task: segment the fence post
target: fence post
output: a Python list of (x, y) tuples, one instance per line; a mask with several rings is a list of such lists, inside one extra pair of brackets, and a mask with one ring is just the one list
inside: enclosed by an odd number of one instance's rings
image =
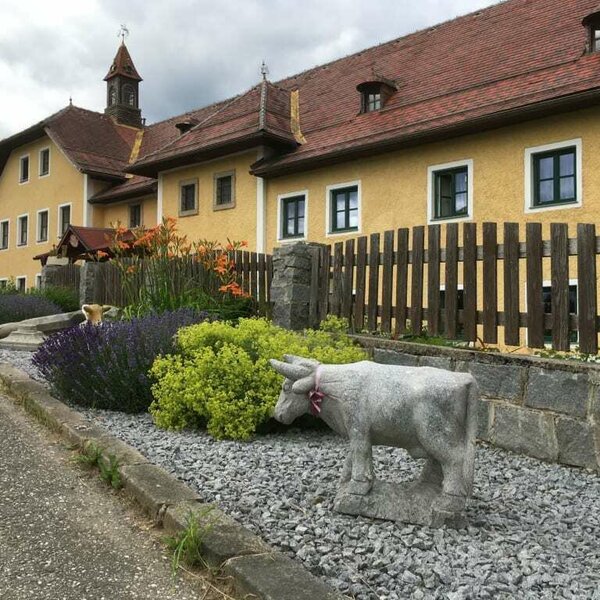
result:
[(310, 322), (310, 310), (311, 300), (316, 301), (318, 297), (318, 290), (311, 287), (313, 260), (314, 254), (319, 252), (322, 247), (320, 244), (299, 242), (274, 249), (273, 254), (273, 278), (271, 284), (272, 317), (275, 324), (282, 327), (293, 330), (301, 330), (317, 324)]
[(80, 281), (79, 296), (80, 304), (93, 303), (102, 303), (102, 299), (104, 295), (103, 285), (102, 270), (105, 263), (93, 262), (85, 262), (82, 266), (80, 272)]

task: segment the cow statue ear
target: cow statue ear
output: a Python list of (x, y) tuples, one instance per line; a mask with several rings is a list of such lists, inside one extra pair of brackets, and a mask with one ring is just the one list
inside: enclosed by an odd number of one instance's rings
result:
[(113, 307), (110, 305), (103, 305), (102, 308), (102, 312), (105, 313), (112, 309)]
[(82, 311), (85, 315), (89, 315), (90, 313), (90, 306), (87, 304), (83, 304), (81, 308)]
[(292, 387), (292, 392), (296, 394), (305, 394), (314, 389), (315, 385), (315, 377), (313, 373), (309, 376), (295, 382)]

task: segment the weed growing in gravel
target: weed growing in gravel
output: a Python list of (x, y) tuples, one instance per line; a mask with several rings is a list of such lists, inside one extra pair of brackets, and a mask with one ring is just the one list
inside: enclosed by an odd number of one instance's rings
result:
[(99, 466), (101, 462), (103, 451), (103, 449), (93, 442), (90, 442), (77, 454), (73, 458), (74, 462), (90, 469)]
[(201, 564), (206, 565), (201, 555), (201, 546), (203, 538), (213, 526), (215, 520), (204, 522), (214, 508), (209, 507), (196, 514), (189, 513), (186, 518), (186, 527), (172, 536), (165, 537), (164, 540), (172, 552), (171, 566), (173, 578), (176, 576), (182, 563), (191, 567), (196, 566)]
[(104, 460), (99, 461), (98, 465), (100, 473), (100, 477), (103, 481), (117, 490), (122, 487), (122, 482), (119, 470), (120, 464), (118, 458), (114, 454), (108, 455), (108, 462)]

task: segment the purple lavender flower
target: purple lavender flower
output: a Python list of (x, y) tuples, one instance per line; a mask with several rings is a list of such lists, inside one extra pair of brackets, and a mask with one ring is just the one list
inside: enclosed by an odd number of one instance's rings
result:
[(180, 310), (97, 326), (73, 327), (49, 337), (34, 354), (33, 362), (49, 383), (53, 393), (66, 402), (81, 406), (131, 412), (141, 412), (147, 410), (152, 401), (151, 386), (147, 373), (158, 355), (171, 353), (173, 349), (173, 335), (182, 327), (209, 319), (209, 314), (188, 309)]
[(60, 307), (45, 298), (36, 295), (22, 294), (13, 293), (15, 294), (0, 294), (0, 324), (19, 321), (31, 318), (45, 316), (64, 312)]

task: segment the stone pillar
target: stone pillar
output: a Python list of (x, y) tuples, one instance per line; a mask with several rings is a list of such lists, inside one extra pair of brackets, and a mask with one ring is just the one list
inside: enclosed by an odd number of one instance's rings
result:
[(102, 299), (104, 295), (102, 271), (103, 263), (93, 262), (85, 262), (81, 268), (80, 273), (80, 287), (79, 292), (80, 300), (80, 304), (102, 303)]
[(273, 277), (271, 285), (271, 300), (273, 304), (272, 316), (274, 324), (292, 330), (301, 330), (316, 324), (310, 322), (311, 278), (313, 258), (321, 248), (320, 244), (299, 242), (276, 248), (273, 253)]

